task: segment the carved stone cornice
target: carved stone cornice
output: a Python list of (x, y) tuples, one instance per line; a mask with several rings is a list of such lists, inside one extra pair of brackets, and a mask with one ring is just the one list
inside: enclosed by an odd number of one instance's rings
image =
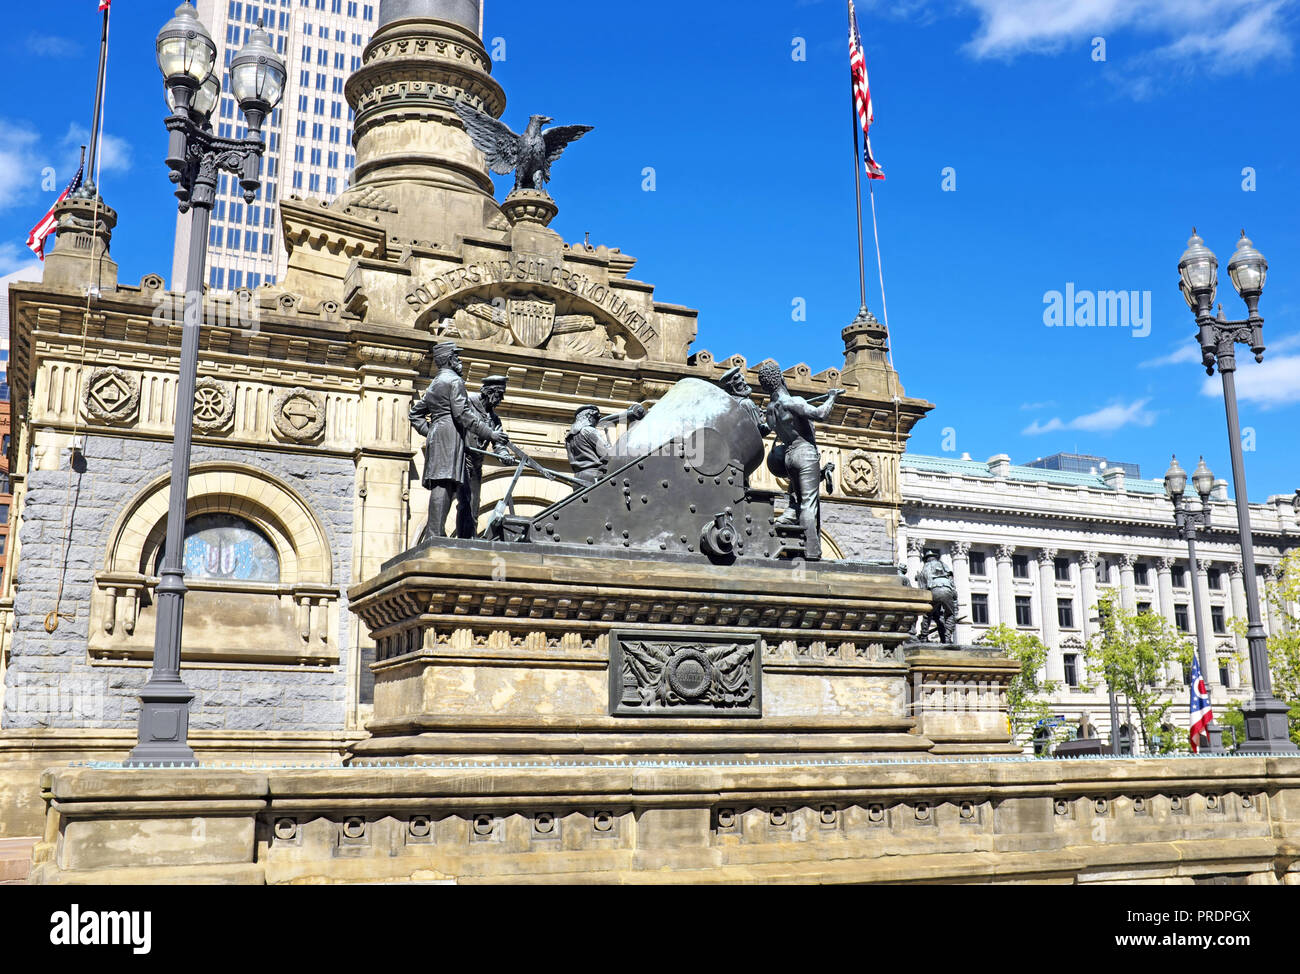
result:
[(1092, 550), (1080, 551), (1076, 556), (1076, 560), (1081, 568), (1095, 568), (1099, 558), (1098, 552)]
[(1166, 574), (1171, 573), (1178, 559), (1168, 556), (1162, 556), (1157, 559), (1157, 569), (1159, 574)]
[(1040, 565), (1045, 567), (1054, 565), (1055, 560), (1058, 554), (1058, 549), (1048, 548), (1037, 551), (1036, 558)]
[(1013, 558), (1017, 550), (1017, 546), (1010, 544), (999, 545), (996, 549), (996, 560), (999, 562), (1010, 562)]
[(955, 559), (963, 559), (968, 557), (971, 549), (971, 544), (966, 541), (954, 541), (950, 543), (950, 550), (951, 556)]

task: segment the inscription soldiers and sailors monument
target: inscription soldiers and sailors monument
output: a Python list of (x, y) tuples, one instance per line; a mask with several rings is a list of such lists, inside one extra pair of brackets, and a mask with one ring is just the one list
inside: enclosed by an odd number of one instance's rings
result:
[[(279, 204), (289, 269), (275, 286), (205, 298), (185, 539), (185, 625), (179, 676), (193, 699), (175, 724), (198, 768), (124, 767), (152, 657), (181, 327), (155, 310), (168, 297), (160, 277), (119, 283), (109, 247), (116, 216), (62, 221), (40, 285), (12, 285), (16, 551), (22, 567), (6, 683), (1, 781), (10, 834), (46, 834), (37, 852), (37, 879), (272, 882), (495, 877), (623, 880), (662, 868), (710, 879), (862, 881), (995, 874), (986, 855), (1011, 833), (1030, 836), (997, 860), (1004, 876), (1081, 876), (1098, 867), (1083, 811), (1146, 772), (1117, 766), (1107, 776), (968, 762), (1017, 756), (1006, 722), (1006, 688), (1020, 667), (987, 647), (952, 645), (956, 607), (941, 562), (914, 588), (898, 577), (899, 457), (930, 403), (906, 395), (889, 359), (887, 330), (865, 307), (843, 331), (844, 361), (824, 370), (715, 356), (699, 345), (696, 310), (663, 300), (618, 247), (566, 242), (553, 229), (565, 151), (599, 151), (599, 131), (533, 114), (521, 134), (503, 124), (507, 101), (482, 43), (479, 0), (381, 0), (377, 29), (345, 91), (355, 115), (355, 178), (334, 203), (288, 198)], [(1152, 879), (1189, 867), (1214, 876), (1230, 869), (1221, 825), (1197, 795), (1225, 796), (1209, 761), (1170, 774), (1197, 814), (1178, 833), (1203, 837), (1206, 851), (1151, 864)], [(1268, 832), (1260, 796), (1269, 770), (1240, 759), (1232, 817), (1247, 833)], [(58, 705), (55, 685), (93, 690), (94, 713), (71, 713)], [(917, 621), (932, 613), (943, 643), (916, 640)], [(103, 284), (88, 318), (82, 282), (93, 272)], [(515, 175), (514, 188), (498, 203), (490, 173)], [(59, 529), (72, 520), (79, 532), (66, 560)], [(256, 311), (258, 329), (238, 328), (239, 309)], [(71, 760), (102, 766), (41, 770)]]

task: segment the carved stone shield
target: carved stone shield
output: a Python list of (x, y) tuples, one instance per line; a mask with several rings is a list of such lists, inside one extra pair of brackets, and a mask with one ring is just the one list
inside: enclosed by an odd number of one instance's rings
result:
[(507, 300), (507, 315), (509, 327), (518, 345), (528, 348), (538, 348), (550, 338), (554, 330), (556, 315), (556, 304), (530, 296), (525, 298), (512, 298)]

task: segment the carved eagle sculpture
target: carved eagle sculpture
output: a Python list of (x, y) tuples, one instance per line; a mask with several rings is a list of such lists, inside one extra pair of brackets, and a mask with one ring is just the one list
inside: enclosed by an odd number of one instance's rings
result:
[(503, 175), (515, 172), (515, 189), (545, 190), (545, 184), (550, 181), (550, 165), (560, 157), (567, 146), (592, 130), (593, 126), (579, 125), (559, 126), (543, 131), (542, 127), (554, 120), (544, 115), (533, 115), (525, 131), (518, 135), (502, 122), (464, 102), (454, 102), (454, 109), (463, 122), (474, 145), (483, 153), (492, 172)]

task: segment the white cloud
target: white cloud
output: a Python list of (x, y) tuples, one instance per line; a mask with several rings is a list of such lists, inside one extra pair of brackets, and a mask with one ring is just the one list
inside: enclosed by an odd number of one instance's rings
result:
[(83, 47), (77, 42), (68, 38), (58, 36), (33, 33), (27, 36), (25, 45), (28, 51), (39, 56), (51, 58), (68, 58), (78, 55)]
[[(126, 171), (130, 169), (132, 157), (130, 144), (123, 139), (104, 132), (101, 139), (99, 166), (101, 173)], [(79, 156), (79, 146), (89, 144), (89, 129), (75, 123), (71, 123), (61, 143), (74, 167)]]
[(41, 179), (41, 164), (38, 152), (39, 135), (32, 129), (0, 120), (0, 209), (11, 206), (25, 198), (29, 191), (38, 187)]
[(1113, 432), (1128, 426), (1150, 427), (1156, 422), (1156, 413), (1146, 408), (1150, 402), (1149, 398), (1127, 404), (1117, 403), (1067, 421), (1054, 417), (1042, 423), (1035, 419), (1021, 434), (1030, 436), (1070, 430), (1099, 433)]
[(29, 280), (39, 282), (42, 277), (42, 265), (25, 245), (10, 242), (0, 243), (0, 277), (6, 277), (17, 274), (16, 280)]
[(1141, 57), (1154, 74), (1155, 63), (1185, 71), (1205, 69), (1222, 74), (1247, 69), (1265, 60), (1289, 58), (1293, 46), (1285, 15), (1296, 6), (1296, 0), (1057, 0), (1048, 4), (1038, 0), (965, 0), (980, 15), (980, 27), (966, 48), (975, 58), (1012, 58), (1023, 53), (1053, 53), (1070, 44), (1083, 44), (1095, 36), (1108, 37), (1119, 30), (1131, 30), (1148, 36), (1156, 44)]
[(1057, 403), (1054, 401), (1045, 401), (1043, 402), (1033, 402), (1023, 403), (1020, 407), (1021, 411), (1037, 411), (1054, 407)]
[[(1266, 410), (1300, 403), (1300, 356), (1267, 357), (1262, 364), (1255, 363), (1247, 350), (1242, 348), (1237, 356), (1238, 368), (1236, 387), (1239, 400), (1254, 403)], [(1216, 375), (1205, 379), (1201, 394), (1211, 397), (1222, 398), (1222, 379)], [(1300, 345), (1299, 336), (1292, 336), (1273, 345), (1274, 350)]]
[(1190, 339), (1175, 348), (1175, 350), (1163, 356), (1157, 358), (1144, 361), (1139, 364), (1139, 368), (1149, 368), (1200, 363), (1202, 359), (1202, 354), (1198, 345)]

